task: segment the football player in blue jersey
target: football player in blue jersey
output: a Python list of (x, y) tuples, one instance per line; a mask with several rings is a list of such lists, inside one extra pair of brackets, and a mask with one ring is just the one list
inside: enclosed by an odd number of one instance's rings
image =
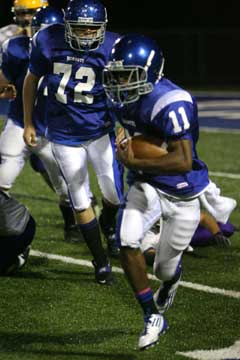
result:
[[(0, 65), (1, 67), (2, 50), (2, 46), (4, 42), (14, 36), (20, 35), (21, 34), (30, 35), (30, 28), (31, 20), (37, 9), (43, 6), (47, 6), (48, 4), (46, 0), (14, 0), (12, 10), (14, 23), (0, 28)], [(0, 114), (6, 117), (8, 112), (10, 103), (9, 100), (11, 94), (6, 92), (4, 96), (0, 96)]]
[[(157, 344), (160, 334), (166, 330), (168, 324), (162, 315), (171, 305), (180, 281), (182, 271), (181, 262), (183, 252), (188, 246), (200, 220), (200, 204), (199, 197), (209, 185), (208, 170), (205, 164), (198, 158), (195, 145), (199, 135), (199, 128), (196, 103), (193, 97), (186, 91), (163, 76), (164, 58), (162, 52), (154, 41), (142, 35), (130, 34), (124, 36), (115, 43), (112, 50), (110, 60), (103, 73), (103, 82), (106, 93), (123, 127), (127, 129), (131, 136), (138, 133), (155, 138), (163, 139), (167, 146), (168, 154), (154, 158), (147, 157), (140, 159), (134, 156), (131, 137), (124, 140), (125, 132), (121, 128), (117, 138), (117, 155), (119, 159), (129, 170), (129, 190), (126, 196), (126, 202), (119, 215), (119, 222), (117, 237), (121, 245), (120, 256), (122, 265), (144, 314), (144, 329), (140, 336), (138, 344), (140, 351)], [(161, 215), (163, 219), (160, 238), (156, 252), (154, 267), (155, 274), (161, 281), (161, 285), (154, 295), (148, 281), (145, 260), (140, 249), (141, 241), (146, 231), (158, 220)]]
[[(59, 206), (64, 218), (65, 226), (64, 232), (66, 238), (79, 236), (79, 232), (74, 229), (75, 220), (72, 209), (69, 202), (67, 187), (52, 153), (51, 145), (45, 138), (46, 121), (44, 113), (46, 98), (46, 79), (40, 79), (37, 102), (34, 112), (34, 121), (38, 137), (38, 146), (34, 149), (27, 147), (23, 139), (23, 132), (24, 128), (23, 119), (22, 89), (24, 78), (28, 69), (30, 38), (24, 34), (7, 40), (3, 45), (3, 56), (2, 69), (0, 73), (0, 82), (14, 84), (16, 91), (16, 97), (11, 102), (7, 120), (0, 138), (0, 151), (1, 155), (0, 174), (0, 189), (4, 191), (9, 191), (24, 165), (27, 158), (34, 152), (43, 162), (56, 192), (59, 196), (60, 202)], [(39, 23), (39, 28), (43, 24), (47, 24), (50, 22), (63, 22), (63, 12), (57, 9), (45, 7), (38, 10), (35, 16), (35, 24), (37, 19), (42, 19)]]
[(46, 136), (52, 143), (53, 151), (66, 181), (77, 221), (87, 245), (92, 253), (96, 280), (100, 284), (112, 283), (111, 266), (102, 243), (99, 226), (91, 205), (91, 200), (84, 185), (88, 172), (88, 161), (93, 165), (103, 197), (103, 208), (100, 217), (100, 223), (104, 234), (108, 240), (108, 245), (114, 246), (115, 220), (123, 190), (122, 167), (116, 159), (114, 123), (110, 112), (107, 107), (107, 100), (102, 84), (102, 71), (108, 60), (113, 43), (120, 35), (106, 31), (107, 17), (106, 9), (99, 0), (73, 0), (68, 3), (65, 13), (65, 25), (51, 25), (37, 33), (33, 40), (29, 71), (24, 84), (24, 119), (25, 123), (24, 138), (28, 145), (34, 147), (36, 143), (36, 132), (32, 120), (32, 111), (39, 80), (43, 75), (48, 77), (48, 91), (47, 112), (48, 124)]

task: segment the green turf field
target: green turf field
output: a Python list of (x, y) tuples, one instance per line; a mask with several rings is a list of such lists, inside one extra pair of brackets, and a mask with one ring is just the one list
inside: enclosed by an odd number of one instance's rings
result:
[[(233, 345), (235, 341), (240, 340), (240, 297), (223, 294), (206, 292), (181, 286), (173, 306), (166, 314), (170, 329), (161, 338), (157, 346), (142, 353), (136, 349), (138, 336), (143, 327), (141, 311), (123, 275), (116, 273), (114, 286), (110, 287), (102, 287), (94, 283), (93, 268), (35, 256), (31, 256), (25, 268), (15, 276), (1, 278), (0, 309), (0, 360), (102, 360), (130, 360), (145, 359), (178, 360), (186, 358), (176, 353), (197, 350), (219, 349)], [(12, 190), (13, 194), (30, 209), (38, 224), (36, 236), (31, 248), (47, 253), (62, 255), (73, 258), (92, 260), (84, 244), (68, 244), (63, 241), (62, 219), (57, 204), (57, 198), (47, 187), (39, 176), (27, 164)], [(232, 239), (232, 246), (226, 249), (216, 248), (206, 248), (196, 251), (197, 256), (184, 255), (184, 269), (183, 282), (206, 285), (212, 288), (223, 289), (240, 293), (240, 233), (235, 233)], [(240, 174), (239, 149), (239, 135), (202, 133), (199, 145), (199, 154), (207, 163), (211, 171)], [(240, 205), (239, 179), (212, 176), (212, 180), (221, 187), (223, 194), (236, 198)], [(239, 205), (230, 219), (235, 225), (240, 224)], [(205, 359), (240, 359), (226, 352), (226, 357), (208, 357)], [(91, 184), (99, 195), (94, 177)], [(157, 282), (152, 279), (151, 283), (154, 291), (157, 287)], [(112, 265), (119, 266), (118, 260), (114, 260)]]

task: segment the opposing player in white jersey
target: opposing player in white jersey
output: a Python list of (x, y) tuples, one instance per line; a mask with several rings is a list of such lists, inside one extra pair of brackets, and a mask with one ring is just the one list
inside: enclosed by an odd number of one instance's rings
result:
[(112, 283), (111, 268), (102, 243), (98, 223), (91, 206), (91, 201), (84, 185), (88, 172), (88, 159), (94, 168), (103, 197), (103, 208), (100, 218), (100, 223), (103, 231), (109, 240), (115, 229), (115, 216), (119, 207), (123, 184), (120, 164), (116, 161), (114, 124), (106, 105), (106, 97), (102, 84), (102, 71), (107, 62), (114, 41), (118, 38), (118, 34), (106, 31), (107, 16), (105, 7), (97, 0), (71, 0), (68, 5), (65, 12), (65, 25), (52, 25), (42, 30), (34, 37), (30, 61), (29, 73), (25, 79), (24, 92), (24, 116), (25, 126), (24, 137), (27, 144), (35, 147), (35, 130), (32, 120), (32, 109), (35, 99), (36, 90), (39, 79), (43, 76), (48, 76), (48, 91), (47, 112), (48, 124), (46, 137), (52, 142), (52, 148), (67, 184), (78, 225), (92, 254), (96, 280), (101, 284)]
[[(26, 160), (33, 152), (38, 155), (44, 164), (54, 188), (60, 199), (59, 206), (63, 216), (65, 224), (64, 228), (65, 238), (67, 239), (79, 236), (78, 232), (74, 228), (75, 221), (68, 197), (67, 187), (56, 162), (52, 152), (50, 143), (45, 139), (46, 123), (44, 108), (45, 110), (46, 97), (44, 93), (46, 86), (46, 78), (39, 83), (38, 97), (34, 113), (34, 122), (37, 130), (38, 140), (38, 146), (34, 149), (27, 147), (23, 139), (23, 116), (22, 91), (23, 81), (27, 71), (29, 62), (29, 55), (30, 37), (23, 35), (11, 38), (3, 44), (3, 56), (2, 69), (0, 73), (0, 82), (11, 83), (15, 85), (17, 91), (16, 98), (11, 102), (7, 120), (0, 138), (0, 151), (1, 155), (0, 172), (0, 188), (4, 191), (9, 191), (24, 165)], [(42, 24), (63, 21), (63, 15), (62, 11), (49, 7), (39, 9), (36, 16), (37, 18), (41, 17)]]
[[(154, 41), (142, 35), (130, 34), (122, 37), (113, 47), (110, 60), (103, 73), (105, 90), (123, 126), (128, 129), (130, 135), (138, 133), (164, 140), (167, 145), (168, 154), (154, 159), (148, 157), (140, 159), (134, 157), (130, 139), (123, 143), (124, 133), (121, 129), (117, 139), (117, 153), (120, 160), (129, 170), (128, 180), (130, 188), (126, 196), (126, 202), (119, 216), (118, 231), (117, 235), (121, 248), (121, 262), (130, 283), (144, 313), (144, 329), (140, 336), (138, 345), (140, 350), (144, 350), (158, 342), (159, 336), (168, 326), (162, 314), (171, 305), (179, 283), (182, 271), (181, 262), (183, 252), (188, 246), (200, 220), (200, 204), (199, 197), (205, 190), (209, 183), (207, 166), (198, 158), (195, 146), (198, 136), (198, 126), (197, 106), (195, 100), (189, 93), (167, 79), (163, 77), (164, 58), (162, 52)], [(154, 266), (155, 275), (163, 282), (154, 297), (147, 278), (145, 261), (140, 249), (141, 241), (146, 231), (161, 217), (163, 218), (160, 240), (156, 254)]]

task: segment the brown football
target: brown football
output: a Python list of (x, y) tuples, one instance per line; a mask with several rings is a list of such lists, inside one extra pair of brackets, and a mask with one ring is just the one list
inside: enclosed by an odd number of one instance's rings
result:
[(151, 159), (155, 158), (160, 157), (167, 154), (167, 150), (163, 147), (162, 147), (164, 142), (162, 139), (149, 136), (141, 135), (137, 135), (132, 137), (132, 147), (134, 154), (135, 157), (139, 159), (148, 158), (146, 159)]

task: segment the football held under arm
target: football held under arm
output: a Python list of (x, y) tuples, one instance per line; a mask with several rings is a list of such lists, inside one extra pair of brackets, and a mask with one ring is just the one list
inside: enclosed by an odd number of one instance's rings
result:
[(192, 168), (192, 145), (190, 140), (184, 139), (185, 140), (170, 141), (168, 144), (167, 153), (162, 156), (151, 158), (153, 157), (148, 157), (139, 159), (134, 156), (134, 152), (132, 146), (132, 140), (130, 139), (127, 145), (124, 149), (119, 146), (117, 151), (118, 159), (127, 167), (131, 169), (138, 170), (146, 172), (155, 174), (174, 173), (184, 173), (190, 171)]

